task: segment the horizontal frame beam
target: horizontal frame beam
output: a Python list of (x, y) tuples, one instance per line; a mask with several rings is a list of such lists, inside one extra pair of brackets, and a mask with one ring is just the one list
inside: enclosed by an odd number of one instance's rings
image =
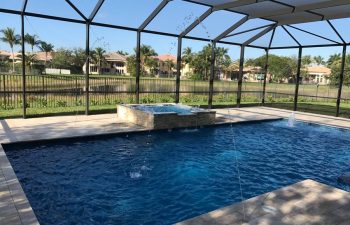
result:
[[(54, 20), (58, 21), (74, 23), (79, 24), (86, 24), (86, 21), (82, 20), (63, 17), (47, 15), (43, 14), (27, 12), (24, 12), (17, 10), (6, 9), (0, 8), (0, 13), (4, 13), (16, 15), (20, 15), (22, 14), (25, 16), (40, 18)], [(122, 26), (97, 22), (91, 22), (90, 25), (109, 28), (124, 30), (136, 32), (139, 29), (135, 28)], [(249, 44), (247, 47), (255, 48), (260, 49), (270, 49), (274, 50), (281, 49), (293, 49), (301, 47), (299, 46), (293, 46), (273, 47), (269, 47), (257, 46)], [(340, 43), (336, 43), (334, 44), (330, 44), (310, 45), (300, 46), (304, 48), (325, 47), (340, 47), (344, 45)], [(182, 35), (180, 35), (163, 32), (151, 31), (149, 30), (145, 30), (141, 32), (153, 34), (174, 37), (178, 37)], [(183, 38), (187, 39), (203, 41), (209, 42), (213, 40), (206, 38), (194, 37), (185, 35)], [(218, 43), (223, 44), (239, 46), (243, 44), (225, 41), (218, 41)], [(346, 45), (350, 45), (350, 42), (345, 44)], [(210, 9), (211, 13), (213, 11)], [(187, 2), (191, 2), (190, 0)]]

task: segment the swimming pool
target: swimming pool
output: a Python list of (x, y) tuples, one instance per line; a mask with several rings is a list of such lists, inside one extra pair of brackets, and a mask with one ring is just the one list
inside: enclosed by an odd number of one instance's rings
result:
[(156, 114), (159, 113), (176, 113), (182, 115), (191, 114), (200, 111), (204, 111), (206, 110), (196, 107), (192, 107), (180, 104), (155, 104), (151, 105), (133, 105), (134, 108), (137, 109), (148, 112)]
[(337, 182), (337, 176), (350, 170), (350, 133), (341, 129), (297, 123), (295, 127), (288, 127), (286, 120), (272, 122), (228, 125), (192, 130), (185, 129), (169, 132), (163, 131), (118, 135), (114, 137), (104, 137), (76, 140), (55, 141), (8, 145), (4, 146), (7, 155), (41, 224), (169, 224), (187, 219), (242, 200), (238, 178), (238, 170), (241, 178), (243, 199), (246, 199), (309, 178), (349, 191), (350, 187)]

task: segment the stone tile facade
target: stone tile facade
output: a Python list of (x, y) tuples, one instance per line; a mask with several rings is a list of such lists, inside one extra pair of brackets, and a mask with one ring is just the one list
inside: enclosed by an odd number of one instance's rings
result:
[(134, 105), (117, 105), (118, 119), (124, 122), (131, 123), (145, 127), (149, 129), (168, 129), (190, 127), (198, 127), (202, 126), (215, 124), (216, 120), (216, 112), (208, 110), (195, 112), (190, 114), (178, 114), (174, 112), (160, 113), (152, 113), (136, 109), (132, 107)]

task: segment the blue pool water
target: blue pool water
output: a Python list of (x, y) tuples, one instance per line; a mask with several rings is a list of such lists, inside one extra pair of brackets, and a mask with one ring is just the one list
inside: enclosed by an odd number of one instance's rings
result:
[(47, 142), (5, 146), (6, 152), (39, 220), (42, 225), (60, 224), (64, 225), (73, 224), (169, 224), (193, 217), (242, 200), (239, 187), (237, 166), (240, 172), (243, 196), (246, 199), (309, 178), (349, 191), (350, 187), (337, 182), (337, 176), (350, 170), (350, 133), (339, 129), (299, 123), (294, 128), (287, 127), (287, 121), (272, 122), (213, 127), (194, 130), (159, 131), (148, 133), (123, 135), (85, 140)]
[(154, 113), (169, 113), (186, 114), (190, 114), (197, 110), (201, 110), (203, 109), (195, 108), (188, 106), (179, 104), (173, 105), (175, 104), (165, 104), (163, 105), (141, 105), (133, 106), (136, 108), (140, 110), (149, 112)]

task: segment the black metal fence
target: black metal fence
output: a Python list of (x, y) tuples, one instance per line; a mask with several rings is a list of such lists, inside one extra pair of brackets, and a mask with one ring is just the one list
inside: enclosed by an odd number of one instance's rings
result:
[[(77, 107), (86, 105), (86, 98), (85, 75), (26, 75), (26, 105), (27, 109)], [(112, 106), (121, 103), (136, 103), (136, 83), (134, 77), (100, 76), (90, 76), (89, 81), (89, 106)], [(176, 79), (152, 78), (140, 78), (140, 103), (146, 103), (175, 102), (176, 92)], [(23, 108), (22, 79), (22, 75), (2, 74), (0, 77), (0, 110), (10, 110)], [(331, 105), (336, 102), (337, 87), (330, 86), (300, 85), (299, 103), (301, 111), (306, 103), (311, 103), (316, 102)], [(209, 93), (209, 81), (181, 80), (180, 89), (180, 102), (187, 104), (198, 105), (207, 105)], [(281, 105), (283, 103), (285, 107), (294, 101), (294, 96), (295, 84), (286, 84), (268, 83), (266, 87), (265, 102), (269, 104)], [(214, 81), (213, 100), (213, 105), (235, 105), (237, 96), (237, 82), (233, 81)], [(242, 95), (241, 102), (244, 104), (261, 104), (263, 96), (263, 83), (249, 83), (247, 82), (242, 84)], [(344, 97), (350, 95), (350, 90), (345, 89), (343, 93)], [(344, 98), (342, 102), (345, 106), (350, 99)], [(334, 114), (334, 108), (333, 110), (330, 114)]]

